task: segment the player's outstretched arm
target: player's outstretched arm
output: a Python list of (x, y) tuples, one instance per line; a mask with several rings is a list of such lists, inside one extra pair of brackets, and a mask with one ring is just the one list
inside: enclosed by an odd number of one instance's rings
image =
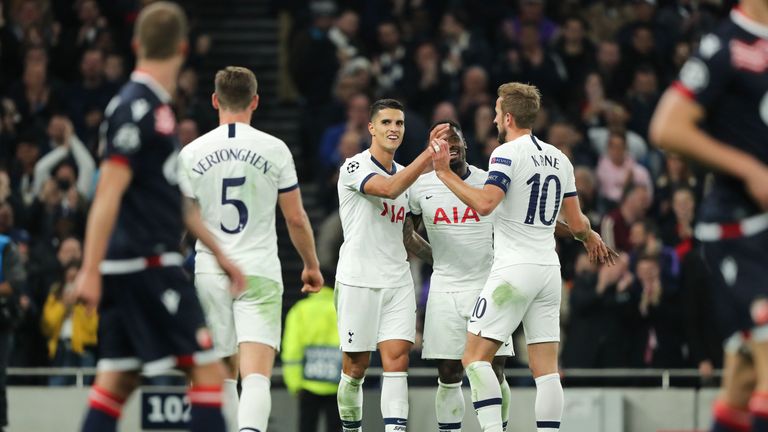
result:
[(93, 202), (89, 211), (86, 229), (83, 259), (83, 263), (78, 275), (76, 283), (76, 292), (79, 300), (83, 302), (88, 308), (93, 309), (97, 307), (100, 299), (101, 291), (101, 277), (99, 267), (105, 256), (108, 243), (116, 221), (123, 195), (132, 179), (132, 171), (127, 165), (106, 159), (101, 165), (99, 179)]
[(574, 238), (582, 242), (588, 253), (589, 259), (593, 262), (605, 263), (612, 266), (615, 262), (614, 257), (609, 251), (599, 234), (592, 230), (589, 219), (581, 212), (578, 196), (574, 195), (563, 198), (562, 213), (566, 223), (573, 234)]
[(185, 196), (183, 197), (184, 209), (184, 221), (186, 226), (190, 233), (204, 244), (211, 252), (215, 256), (220, 267), (229, 276), (231, 283), (230, 290), (233, 296), (238, 296), (245, 290), (245, 277), (239, 268), (231, 261), (228, 258), (219, 247), (214, 237), (206, 227), (202, 219), (200, 212), (199, 205), (196, 200)]
[[(431, 161), (429, 149), (425, 149), (411, 164), (399, 171), (394, 175), (390, 177), (386, 177), (378, 175), (373, 176), (370, 180), (365, 183), (363, 193), (374, 196), (391, 199), (395, 199), (402, 194), (409, 188), (429, 165)], [(446, 137), (450, 127), (447, 123), (436, 127), (430, 132), (430, 142), (434, 139)]]
[(431, 247), (429, 243), (416, 232), (416, 227), (420, 224), (416, 222), (416, 218), (421, 219), (420, 216), (409, 215), (405, 220), (403, 230), (403, 240), (406, 250), (420, 258), (422, 260), (432, 265), (433, 261)]
[(312, 227), (303, 206), (301, 196), (299, 188), (279, 194), (278, 201), (281, 211), (285, 219), (291, 241), (302, 259), (304, 266), (301, 277), (303, 282), (302, 292), (317, 292), (321, 289), (324, 282), (319, 266), (319, 261), (317, 257), (315, 244)]
[(705, 117), (704, 109), (697, 103), (689, 99), (674, 88), (670, 88), (665, 93), (659, 103), (651, 121), (649, 132), (652, 142), (661, 148), (681, 153), (694, 158), (712, 167), (744, 181), (751, 194), (764, 209), (768, 209), (768, 167), (752, 156), (744, 152), (715, 139), (696, 125)]
[(432, 159), (437, 177), (464, 203), (476, 211), (482, 216), (486, 216), (492, 213), (493, 211), (504, 198), (506, 192), (497, 186), (486, 184), (482, 189), (471, 186), (465, 182), (451, 170), (449, 165), (450, 159), (449, 146), (445, 140), (439, 139), (434, 141), (430, 148), (432, 155)]

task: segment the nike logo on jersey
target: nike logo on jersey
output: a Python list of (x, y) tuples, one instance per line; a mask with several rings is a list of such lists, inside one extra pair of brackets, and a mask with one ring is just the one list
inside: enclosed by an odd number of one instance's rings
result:
[(424, 197), (426, 198), (424, 199), (428, 200), (432, 198), (434, 196), (432, 195), (428, 195)]
[(505, 347), (510, 345), (510, 342), (507, 342), (505, 343), (504, 344)]
[(474, 323), (478, 321), (477, 320), (471, 319), (469, 321), (470, 323)]

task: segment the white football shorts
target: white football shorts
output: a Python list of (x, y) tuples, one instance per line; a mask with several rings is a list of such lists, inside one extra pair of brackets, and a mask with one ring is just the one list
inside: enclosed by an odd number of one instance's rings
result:
[[(430, 291), (427, 302), (424, 329), (422, 359), (437, 359), (460, 360), (464, 352), (467, 336), (467, 328), (471, 313), (481, 290), (453, 292), (436, 292)], [(511, 335), (500, 347), (496, 356), (514, 356), (514, 351)]]
[(371, 352), (376, 350), (379, 342), (390, 340), (405, 340), (414, 343), (416, 328), (416, 304), (413, 286), (389, 289), (379, 288), (369, 288), (350, 286), (336, 282), (335, 296), (337, 315), (337, 325), (340, 338), (341, 351), (346, 352)]
[(519, 264), (493, 269), (473, 308), (467, 331), (474, 334), (500, 341), (506, 341), (522, 322), (527, 344), (550, 342), (559, 342), (560, 329), (559, 322), (562, 283), (559, 266), (548, 266), (533, 264)]
[(229, 291), (230, 281), (225, 274), (195, 274), (195, 285), (213, 340), (215, 352), (221, 357), (227, 357), (237, 353), (238, 345), (243, 342), (252, 342), (265, 344), (279, 351), (281, 340), (281, 319), (283, 287), (278, 281), (258, 276), (246, 276), (246, 290), (239, 298), (233, 299)]

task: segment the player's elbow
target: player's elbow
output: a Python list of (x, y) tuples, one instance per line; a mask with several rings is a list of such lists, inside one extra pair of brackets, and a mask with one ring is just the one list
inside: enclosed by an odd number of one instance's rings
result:
[(290, 228), (299, 228), (303, 227), (306, 223), (308, 219), (306, 212), (303, 210), (299, 211), (294, 213), (295, 214), (286, 215), (285, 219), (286, 221), (286, 225)]
[(477, 205), (475, 209), (475, 210), (479, 215), (484, 217), (490, 215), (493, 211), (495, 207), (490, 203), (482, 203), (478, 205)]

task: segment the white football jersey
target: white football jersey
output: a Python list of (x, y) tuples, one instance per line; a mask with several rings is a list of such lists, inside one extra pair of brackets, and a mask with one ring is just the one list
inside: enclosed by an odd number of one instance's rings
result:
[(337, 186), (344, 240), (339, 253), (336, 280), (348, 286), (372, 288), (393, 288), (412, 287), (412, 280), (406, 250), (403, 243), (403, 229), (405, 216), (408, 211), (408, 190), (394, 200), (363, 194), (363, 185), (375, 175), (390, 177), (403, 167), (395, 162), (388, 170), (372, 157), (368, 149), (346, 160), (341, 167)]
[[(421, 175), (410, 189), (410, 207), (413, 214), (421, 216), (429, 237), (433, 258), (433, 270), (430, 287), (430, 292), (453, 292), (481, 290), (488, 277), (493, 260), (493, 215), (483, 217), (453, 194), (438, 178), (434, 172)], [(487, 171), (469, 165), (467, 176), (463, 180), (473, 187), (482, 188), (487, 178)]]
[(563, 199), (576, 194), (573, 166), (567, 157), (552, 145), (542, 142), (532, 135), (525, 135), (496, 148), (490, 158), (487, 184), (494, 184), (505, 191), (506, 195), (495, 211), (494, 240), (494, 268), (517, 264), (559, 265), (559, 259), (555, 249), (554, 230)]
[[(180, 187), (185, 194), (199, 202), (204, 222), (228, 257), (241, 268), (246, 275), (262, 276), (282, 283), (281, 269), (278, 254), (275, 221), (275, 209), (279, 193), (290, 191), (298, 187), (296, 172), (291, 152), (282, 140), (242, 123), (232, 123), (220, 126), (186, 145), (180, 153)], [(195, 269), (196, 273), (221, 273), (220, 268), (210, 251), (199, 240), (196, 245), (197, 252)]]

